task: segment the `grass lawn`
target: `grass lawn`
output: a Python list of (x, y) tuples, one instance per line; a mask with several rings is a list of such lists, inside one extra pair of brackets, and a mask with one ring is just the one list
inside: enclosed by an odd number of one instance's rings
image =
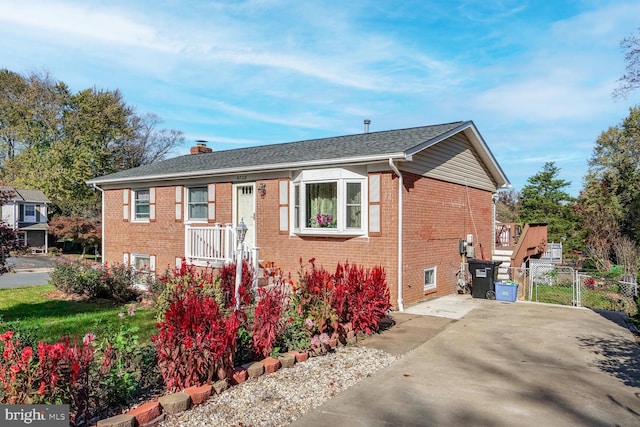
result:
[[(9, 325), (13, 329), (32, 333), (37, 340), (52, 343), (59, 341), (61, 336), (78, 336), (80, 340), (88, 332), (94, 333), (99, 341), (106, 333), (118, 331), (122, 325), (139, 328), (138, 335), (142, 343), (149, 342), (151, 335), (156, 334), (155, 321), (155, 313), (149, 309), (136, 308), (134, 317), (127, 314), (130, 304), (118, 305), (112, 302), (100, 301), (93, 302), (68, 300), (60, 299), (55, 297), (55, 288), (51, 285), (45, 285), (21, 288), (0, 289), (0, 332), (4, 332)], [(120, 318), (119, 313), (124, 313), (124, 318)]]
[[(636, 310), (632, 302), (622, 306), (620, 302), (623, 298), (612, 292), (607, 292), (600, 290), (583, 289), (581, 292), (581, 305), (588, 308), (606, 310), (626, 311), (630, 314), (635, 314)], [(567, 305), (572, 305), (572, 287), (559, 285), (552, 286), (539, 284), (537, 287), (537, 302)], [(535, 289), (532, 298), (536, 299)]]

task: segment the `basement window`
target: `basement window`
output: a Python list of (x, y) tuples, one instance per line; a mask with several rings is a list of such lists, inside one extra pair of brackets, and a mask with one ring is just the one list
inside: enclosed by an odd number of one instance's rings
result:
[(424, 271), (424, 291), (427, 291), (436, 289), (436, 267), (431, 267), (429, 268), (425, 268)]

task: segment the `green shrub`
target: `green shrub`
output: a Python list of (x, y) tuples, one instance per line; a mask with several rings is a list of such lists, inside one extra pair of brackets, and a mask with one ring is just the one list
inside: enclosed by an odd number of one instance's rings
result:
[(120, 264), (97, 266), (85, 261), (78, 260), (70, 261), (65, 259), (55, 263), (49, 282), (59, 290), (63, 292), (83, 296), (89, 299), (100, 298), (110, 299), (119, 302), (135, 301), (139, 293), (132, 288), (136, 274), (132, 267)]

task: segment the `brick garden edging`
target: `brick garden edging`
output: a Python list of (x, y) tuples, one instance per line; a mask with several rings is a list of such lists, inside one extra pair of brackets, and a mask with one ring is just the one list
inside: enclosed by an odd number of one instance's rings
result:
[[(185, 411), (196, 405), (203, 404), (214, 394), (220, 394), (231, 386), (240, 384), (248, 379), (275, 372), (280, 369), (290, 368), (297, 364), (308, 360), (310, 355), (309, 351), (290, 351), (275, 358), (271, 357), (239, 367), (235, 367), (231, 378), (218, 381), (216, 383), (190, 387), (180, 392), (170, 394), (159, 397), (156, 401), (147, 402), (122, 414), (98, 421), (97, 427), (151, 427), (164, 420), (167, 414), (177, 414)], [(336, 338), (331, 347), (342, 346), (356, 343), (356, 336), (349, 326), (346, 331), (347, 336)]]

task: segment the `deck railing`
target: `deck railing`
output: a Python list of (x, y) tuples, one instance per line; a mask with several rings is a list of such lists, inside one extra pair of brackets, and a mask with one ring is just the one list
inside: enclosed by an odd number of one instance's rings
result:
[[(237, 236), (235, 228), (230, 223), (224, 224), (216, 223), (209, 226), (185, 226), (185, 258), (196, 265), (220, 266), (227, 263), (235, 262), (237, 255)], [(243, 245), (243, 258), (249, 262), (251, 266), (257, 267), (257, 248), (249, 247), (245, 242)]]
[(505, 223), (497, 222), (495, 230), (495, 247), (514, 247), (517, 243), (522, 231), (520, 224), (516, 223)]

